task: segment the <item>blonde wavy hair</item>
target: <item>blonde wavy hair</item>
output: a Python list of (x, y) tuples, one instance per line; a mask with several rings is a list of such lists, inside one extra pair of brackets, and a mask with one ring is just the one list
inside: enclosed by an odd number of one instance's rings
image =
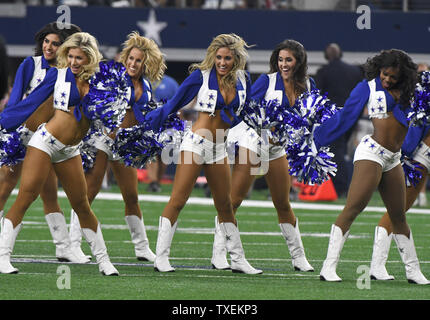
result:
[(95, 37), (85, 32), (79, 32), (73, 34), (67, 38), (65, 42), (61, 45), (57, 52), (57, 68), (65, 68), (69, 67), (69, 64), (67, 58), (70, 49), (80, 48), (84, 52), (88, 59), (88, 64), (84, 65), (81, 72), (77, 75), (78, 79), (87, 80), (99, 69), (99, 63), (103, 58), (102, 54), (98, 51), (98, 43)]
[(162, 78), (166, 69), (166, 66), (164, 56), (155, 42), (151, 39), (142, 36), (136, 31), (134, 31), (127, 36), (127, 40), (123, 44), (123, 49), (120, 54), (119, 61), (125, 66), (130, 53), (133, 48), (139, 49), (143, 54), (143, 59), (142, 70), (140, 70), (140, 75), (142, 75), (150, 81), (153, 82), (160, 81)]
[(239, 36), (233, 33), (228, 34), (220, 34), (213, 39), (207, 50), (206, 55), (203, 61), (199, 63), (192, 64), (189, 68), (190, 73), (197, 69), (204, 70), (208, 70), (212, 69), (215, 63), (216, 51), (221, 48), (227, 48), (231, 50), (234, 58), (233, 66), (229, 73), (224, 76), (220, 79), (220, 85), (225, 88), (232, 88), (236, 87), (237, 77), (236, 71), (245, 70), (247, 60), (249, 56), (247, 49), (251, 47)]

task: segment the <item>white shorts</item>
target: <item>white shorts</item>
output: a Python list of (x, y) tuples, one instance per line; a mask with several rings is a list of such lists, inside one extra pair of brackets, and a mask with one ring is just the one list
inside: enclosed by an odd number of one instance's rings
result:
[(109, 161), (119, 161), (120, 159), (119, 155), (113, 153), (112, 148), (114, 141), (110, 137), (103, 133), (98, 133), (93, 135), (94, 139), (94, 147), (106, 153)]
[(73, 146), (65, 145), (57, 139), (50, 133), (45, 129), (45, 124), (42, 124), (35, 133), (34, 133), (29, 142), (28, 145), (43, 151), (49, 155), (51, 159), (51, 162), (56, 163), (62, 162), (81, 154), (79, 150), (80, 144), (75, 145)]
[(286, 155), (285, 149), (280, 146), (272, 144), (264, 139), (262, 139), (254, 129), (250, 127), (242, 120), (239, 124), (229, 130), (227, 141), (230, 146), (234, 144), (252, 151), (260, 156), (262, 160), (267, 161), (271, 161), (277, 159)]
[(379, 163), (382, 167), (382, 171), (386, 172), (394, 168), (400, 164), (401, 151), (394, 153), (383, 147), (373, 139), (372, 139), (370, 135), (365, 135), (361, 140), (355, 151), (353, 163), (360, 160), (368, 160)]
[(423, 142), (419, 144), (419, 145), (415, 150), (413, 156), (413, 160), (418, 162), (421, 164), (426, 167), (427, 171), (430, 172), (430, 147), (424, 143)]
[[(206, 139), (195, 133), (190, 130), (185, 132), (182, 142), (180, 146), (180, 151), (189, 151), (199, 155), (200, 159), (193, 158), (195, 162), (196, 161), (200, 164), (210, 164), (215, 163), (222, 160), (227, 157), (226, 143), (215, 143)], [(187, 159), (184, 160), (187, 161)]]

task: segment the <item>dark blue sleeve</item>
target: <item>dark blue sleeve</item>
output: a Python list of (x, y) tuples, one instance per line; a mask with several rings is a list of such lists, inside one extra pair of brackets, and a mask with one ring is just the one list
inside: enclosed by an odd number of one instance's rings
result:
[(44, 79), (30, 95), (25, 99), (13, 104), (9, 102), (5, 109), (0, 115), (0, 123), (1, 127), (9, 131), (14, 130), (27, 120), (38, 107), (53, 93), (55, 84), (57, 79), (57, 68), (50, 68), (47, 73)]
[(367, 81), (362, 81), (352, 90), (342, 109), (329, 119), (325, 121), (318, 127), (314, 130), (314, 139), (316, 147), (327, 146), (336, 140), (354, 126), (362, 113), (363, 109), (367, 104), (369, 98), (370, 92)]
[(251, 99), (256, 101), (260, 101), (264, 99), (269, 83), (269, 79), (267, 75), (266, 74), (262, 74), (254, 83), (252, 86), (251, 91)]
[(412, 155), (415, 150), (421, 141), (425, 136), (429, 130), (430, 126), (411, 126), (409, 128), (405, 138), (401, 149), (403, 154), (409, 157), (412, 157)]
[(191, 75), (187, 77), (184, 81), (179, 87), (175, 95), (165, 104), (161, 107), (154, 110), (148, 113), (145, 117), (145, 122), (148, 122), (150, 127), (153, 131), (157, 131), (166, 120), (170, 114), (176, 112), (183, 107), (193, 100), (198, 93), (202, 84), (202, 74), (200, 70), (195, 70)]
[(8, 102), (10, 104), (15, 104), (22, 100), (22, 98), (29, 85), (34, 73), (34, 61), (32, 57), (27, 57), (20, 65), (17, 71), (14, 82), (12, 90)]

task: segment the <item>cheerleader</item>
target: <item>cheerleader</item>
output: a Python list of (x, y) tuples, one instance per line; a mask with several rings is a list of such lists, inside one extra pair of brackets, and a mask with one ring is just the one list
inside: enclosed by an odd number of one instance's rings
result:
[(413, 94), (415, 85), (417, 79), (416, 66), (405, 52), (394, 49), (382, 51), (377, 55), (367, 61), (365, 66), (366, 78), (353, 89), (342, 110), (315, 129), (315, 147), (325, 146), (334, 141), (354, 125), (366, 105), (374, 128), (373, 134), (364, 136), (356, 149), (354, 157), (354, 170), (348, 193), (345, 207), (332, 226), (328, 248), (327, 255), (320, 273), (320, 279), (324, 281), (342, 281), (336, 273), (336, 269), (343, 246), (349, 234), (350, 227), (357, 216), (367, 205), (370, 200), (375, 189), (377, 188), (385, 204), (393, 226), (393, 235), (406, 269), (406, 276), (409, 282), (424, 284), (430, 283), (421, 272), (415, 249), (413, 238), (405, 217), (405, 187), (403, 171), (400, 162), (401, 155), (400, 150), (408, 128), (406, 108)]
[[(410, 127), (407, 134), (404, 142), (402, 146), (402, 153), (421, 167), (417, 168), (419, 172), (417, 180), (406, 184), (406, 208), (405, 212), (407, 212), (419, 195), (422, 188), (426, 181), (426, 177), (430, 171), (430, 141), (429, 126), (424, 126), (420, 127)], [(381, 218), (378, 224), (375, 228), (374, 240), (372, 258), (370, 268), (370, 277), (374, 280), (393, 280), (394, 276), (388, 274), (385, 265), (387, 261), (393, 235), (393, 229), (389, 214), (385, 213)]]
[[(138, 201), (138, 187), (137, 169), (130, 166), (125, 166), (117, 154), (112, 149), (114, 138), (102, 133), (97, 133), (94, 137), (95, 142), (94, 146), (98, 149), (93, 167), (85, 172), (90, 205), (100, 190), (108, 162), (120, 189), (125, 203), (125, 219), (129, 228), (137, 259), (143, 261), (154, 261), (155, 255), (150, 249), (142, 214)], [(141, 109), (152, 100), (152, 90), (150, 81), (160, 81), (166, 67), (163, 56), (157, 45), (153, 40), (141, 36), (136, 32), (132, 32), (124, 43), (119, 60), (125, 67), (132, 81), (132, 88), (131, 103), (120, 127), (129, 128), (138, 124), (138, 117), (141, 121), (142, 113)], [(80, 252), (81, 232), (76, 214), (72, 209), (70, 235), (73, 247)]]
[[(24, 99), (42, 82), (48, 70), (52, 67), (56, 65), (56, 53), (59, 47), (69, 35), (81, 31), (79, 27), (72, 24), (69, 29), (58, 29), (56, 21), (46, 25), (39, 31), (35, 35), (36, 46), (35, 51), (35, 56), (27, 57), (21, 64), (18, 69), (9, 101), (10, 106)], [(58, 260), (79, 263), (84, 263), (90, 261), (86, 258), (78, 257), (71, 252), (70, 243), (66, 222), (57, 200), (57, 178), (53, 169), (51, 168), (40, 194), (44, 206), (45, 218), (48, 224), (56, 249), (56, 256)], [(19, 159), (17, 164), (3, 165), (0, 170), (2, 179), (0, 186), (0, 219), (3, 215), (3, 209), (12, 191), (15, 187), (21, 174), (22, 166), (22, 159)], [(47, 122), (53, 113), (52, 104), (45, 104), (46, 107), (33, 114), (25, 123), (22, 129), (21, 134), (23, 144), (27, 146), (28, 142), (41, 123)]]
[[(304, 250), (299, 229), (298, 220), (295, 216), (289, 202), (289, 194), (291, 186), (291, 178), (288, 172), (289, 167), (284, 147), (278, 145), (259, 143), (263, 139), (243, 121), (228, 132), (228, 143), (240, 146), (233, 168), (232, 177), (232, 194), (231, 194), (233, 209), (235, 213), (247, 194), (255, 178), (256, 173), (252, 174), (254, 169), (257, 173), (256, 167), (265, 164), (257, 160), (268, 161), (268, 167), (264, 175), (271, 193), (273, 203), (277, 211), (279, 226), (287, 244), (291, 256), (294, 269), (300, 271), (314, 271), (313, 267), (307, 261)], [(257, 102), (276, 100), (282, 108), (291, 108), (295, 103), (296, 99), (301, 93), (316, 88), (313, 79), (307, 76), (307, 57), (304, 47), (299, 42), (292, 40), (285, 40), (277, 45), (270, 56), (270, 72), (260, 76), (252, 86), (251, 93), (251, 98)], [(212, 260), (211, 261), (213, 268), (220, 269), (226, 269), (230, 268), (226, 258), (225, 240), (220, 230), (219, 223), (216, 217)]]
[(203, 168), (218, 214), (218, 219), (221, 232), (226, 241), (226, 246), (231, 258), (231, 268), (233, 272), (241, 272), (251, 274), (258, 274), (263, 272), (252, 267), (246, 260), (233, 210), (231, 199), (231, 178), (226, 149), (226, 130), (240, 122), (238, 116), (245, 103), (249, 99), (250, 85), (249, 75), (244, 71), (247, 55), (247, 45), (243, 39), (234, 34), (221, 34), (214, 38), (207, 50), (206, 57), (201, 63), (190, 65), (190, 74), (180, 86), (175, 96), (162, 107), (147, 114), (146, 118), (149, 122), (152, 129), (157, 131), (170, 114), (177, 111), (191, 102), (199, 114), (191, 129), (186, 132), (180, 148), (180, 154), (170, 199), (160, 218), (154, 266), (156, 271), (167, 272), (176, 270), (170, 265), (169, 258), (171, 244), (177, 225), (177, 220), (180, 212), (185, 205), (193, 189), (197, 178)]
[(52, 167), (61, 183), (73, 209), (77, 212), (84, 237), (89, 244), (98, 264), (100, 272), (104, 275), (119, 275), (117, 270), (110, 261), (102, 234), (99, 222), (90, 207), (87, 196), (87, 189), (79, 149), (79, 144), (90, 128), (90, 120), (83, 114), (85, 105), (88, 101), (82, 98), (89, 92), (89, 78), (95, 74), (102, 56), (99, 51), (96, 39), (88, 33), (78, 32), (69, 37), (57, 51), (57, 68), (49, 69), (43, 82), (24, 100), (6, 109), (1, 116), (0, 125), (7, 130), (14, 129), (38, 108), (43, 108), (47, 98), (53, 94), (54, 115), (48, 122), (40, 126), (29, 141), (27, 151), (23, 165), (19, 191), (15, 201), (5, 216), (0, 236), (0, 273), (17, 273), (18, 269), (11, 265), (10, 258), (15, 241), (22, 226), (22, 220), (28, 208), (38, 196)]

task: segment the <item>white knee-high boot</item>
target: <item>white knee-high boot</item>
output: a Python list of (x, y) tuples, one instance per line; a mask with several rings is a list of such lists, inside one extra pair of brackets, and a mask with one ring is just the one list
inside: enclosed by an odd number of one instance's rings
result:
[(283, 223), (279, 224), (282, 233), (286, 241), (292, 260), (292, 264), (295, 270), (300, 271), (309, 272), (313, 272), (314, 268), (310, 265), (306, 258), (299, 228), (298, 224), (298, 220), (296, 217), (296, 225), (295, 227), (289, 223)]
[(394, 276), (388, 274), (385, 266), (387, 261), (391, 243), (392, 237), (392, 232), (389, 236), (387, 231), (384, 227), (376, 226), (374, 240), (372, 258), (370, 268), (370, 275), (371, 279), (376, 280), (393, 280)]
[(19, 270), (11, 265), (10, 258), (17, 236), (20, 231), (22, 227), (22, 223), (18, 224), (14, 229), (12, 223), (8, 218), (3, 218), (2, 223), (0, 237), (0, 273), (10, 274), (17, 273)]
[(410, 231), (410, 238), (402, 234), (394, 234), (393, 236), (397, 245), (400, 255), (404, 264), (405, 264), (406, 276), (409, 283), (424, 284), (430, 284), (430, 282), (421, 272), (418, 258), (416, 252), (412, 235), (412, 231)]
[(71, 249), (72, 251), (75, 255), (76, 256), (81, 259), (85, 259), (89, 262), (91, 260), (91, 256), (87, 255), (85, 255), (81, 248), (82, 232), (80, 225), (79, 218), (75, 211), (71, 208), (70, 224), (69, 235), (71, 242)]
[(79, 257), (75, 255), (71, 248), (71, 243), (67, 227), (66, 221), (64, 215), (60, 212), (54, 212), (46, 215), (45, 214), (45, 218), (49, 227), (54, 243), (56, 247), (56, 256), (59, 261), (67, 262), (80, 263), (85, 263), (89, 262), (89, 259)]
[(215, 227), (213, 247), (213, 251), (211, 260), (212, 268), (222, 270), (226, 270), (231, 268), (227, 260), (227, 256), (226, 241), (225, 237), (220, 228), (219, 221), (217, 216), (215, 216)]
[(151, 250), (149, 246), (149, 240), (148, 240), (143, 219), (135, 215), (126, 215), (125, 219), (128, 225), (131, 236), (131, 240), (135, 247), (135, 253), (138, 260), (143, 261), (147, 261), (154, 262), (155, 258), (155, 254)]
[(156, 248), (156, 257), (154, 263), (154, 267), (155, 271), (164, 272), (172, 272), (176, 270), (170, 265), (169, 259), (170, 249), (173, 237), (177, 227), (177, 220), (172, 226), (169, 219), (161, 216), (159, 219), (159, 227)]
[(253, 268), (248, 262), (245, 257), (245, 255), (240, 237), (239, 231), (237, 227), (233, 223), (229, 222), (220, 223), (220, 228), (226, 240), (226, 244), (227, 250), (230, 255), (231, 259), (231, 270), (236, 273), (257, 274), (263, 273), (264, 271)]
[(320, 274), (320, 280), (324, 281), (337, 282), (343, 281), (336, 273), (337, 266), (343, 246), (349, 234), (349, 230), (343, 235), (342, 230), (337, 226), (333, 224), (331, 230), (329, 243), (328, 247), (327, 256), (323, 264)]
[(82, 228), (82, 232), (87, 242), (89, 243), (92, 253), (95, 257), (99, 267), (99, 271), (104, 275), (111, 276), (115, 276), (120, 275), (116, 268), (112, 264), (108, 255), (106, 246), (103, 237), (101, 229), (99, 223), (97, 227), (97, 233), (88, 228)]

